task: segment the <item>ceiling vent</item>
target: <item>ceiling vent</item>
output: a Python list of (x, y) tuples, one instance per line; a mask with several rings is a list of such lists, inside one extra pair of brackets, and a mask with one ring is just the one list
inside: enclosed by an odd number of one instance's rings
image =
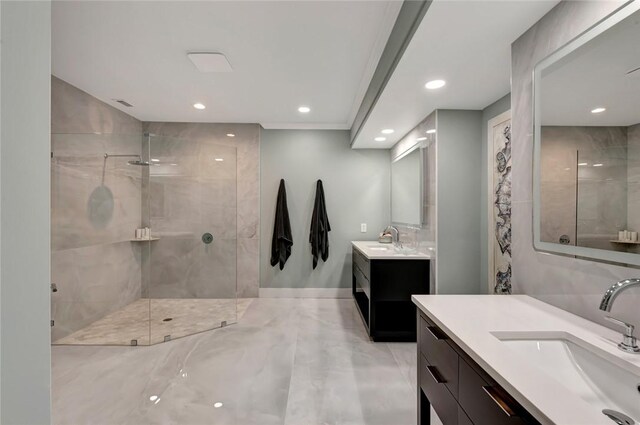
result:
[(133, 105), (124, 100), (120, 99), (112, 99), (116, 102), (126, 107), (133, 107)]
[(186, 54), (200, 72), (204, 73), (223, 72), (232, 72), (233, 70), (225, 55), (221, 53), (211, 52), (193, 52)]

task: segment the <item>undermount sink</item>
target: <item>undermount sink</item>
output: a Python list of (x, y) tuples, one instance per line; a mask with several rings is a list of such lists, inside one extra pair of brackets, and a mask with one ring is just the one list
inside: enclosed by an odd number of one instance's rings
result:
[[(601, 411), (609, 409), (627, 416), (640, 425), (640, 368), (587, 343), (571, 334), (560, 332), (491, 332), (495, 336), (516, 353), (525, 358), (529, 364), (533, 365), (594, 407)], [(613, 423), (629, 424), (634, 422), (613, 420)]]
[(374, 251), (386, 251), (390, 250), (390, 247), (381, 246), (371, 245), (373, 246), (368, 246), (367, 248)]
[(373, 244), (366, 247), (369, 250), (373, 251), (388, 252), (396, 254), (407, 255), (415, 254), (416, 250), (412, 248), (403, 247), (389, 244), (388, 246), (383, 246), (379, 243), (377, 244)]

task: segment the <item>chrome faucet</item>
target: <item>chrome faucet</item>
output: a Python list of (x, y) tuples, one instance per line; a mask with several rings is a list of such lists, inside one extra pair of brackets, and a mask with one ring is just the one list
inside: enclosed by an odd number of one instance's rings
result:
[[(640, 279), (636, 278), (622, 280), (610, 286), (605, 293), (600, 304), (600, 310), (610, 312), (615, 299), (620, 293), (629, 288), (636, 286), (640, 287)], [(640, 347), (638, 347), (636, 338), (633, 334), (634, 330), (634, 326), (614, 318), (607, 316), (606, 319), (625, 328), (625, 331), (623, 335), (623, 342), (618, 344), (618, 348), (623, 351), (630, 353), (640, 353)]]
[(399, 232), (398, 228), (392, 225), (390, 225), (384, 230), (387, 231), (387, 230), (391, 231), (392, 237), (392, 242), (394, 245), (398, 245), (400, 243)]

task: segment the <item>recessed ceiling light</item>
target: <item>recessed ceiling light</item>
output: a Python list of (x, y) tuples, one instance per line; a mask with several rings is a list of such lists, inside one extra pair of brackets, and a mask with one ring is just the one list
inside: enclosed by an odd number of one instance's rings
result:
[(227, 133), (226, 136), (229, 137), (235, 137), (235, 134), (233, 133)]
[(603, 107), (598, 107), (591, 110), (591, 113), (596, 114), (601, 113), (607, 110)]
[(149, 397), (150, 401), (155, 401), (159, 398), (158, 397), (157, 395), (153, 395)]
[(197, 103), (193, 104), (194, 109), (203, 110), (207, 107), (204, 104), (200, 103)]
[(436, 133), (436, 129), (430, 129), (425, 132), (428, 134), (432, 134)]
[(425, 84), (425, 88), (432, 90), (444, 87), (446, 84), (447, 83), (443, 80), (437, 79), (439, 80), (434, 80), (430, 81)]
[(382, 142), (386, 141), (386, 138), (384, 137), (376, 137), (374, 140), (377, 142)]
[(597, 163), (592, 165), (594, 166), (592, 167), (600, 167), (604, 165), (601, 163)]
[(389, 128), (387, 129), (383, 129), (381, 132), (381, 133), (386, 134), (390, 134), (394, 133), (394, 130)]
[(302, 113), (309, 113), (310, 111), (310, 107), (306, 106), (300, 106), (298, 109), (299, 112)]
[(224, 159), (222, 158), (215, 158), (215, 161), (220, 162), (224, 161)]
[(422, 141), (427, 139), (427, 137), (420, 137), (415, 140), (419, 141)]
[(580, 166), (585, 166), (589, 164), (586, 162), (582, 162), (577, 164)]
[(160, 162), (160, 160), (155, 158), (152, 158), (151, 161), (154, 162)]
[(214, 408), (219, 408), (223, 406), (223, 403), (221, 402), (217, 402), (215, 403), (214, 404)]

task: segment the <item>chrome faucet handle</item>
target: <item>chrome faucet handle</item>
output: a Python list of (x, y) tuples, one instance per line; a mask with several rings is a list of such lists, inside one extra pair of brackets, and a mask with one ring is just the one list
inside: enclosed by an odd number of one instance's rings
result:
[(618, 344), (618, 348), (623, 351), (630, 353), (640, 353), (640, 348), (637, 344), (637, 340), (633, 334), (635, 329), (634, 325), (629, 324), (625, 322), (610, 316), (605, 316), (605, 319), (626, 329), (623, 335), (623, 342)]

